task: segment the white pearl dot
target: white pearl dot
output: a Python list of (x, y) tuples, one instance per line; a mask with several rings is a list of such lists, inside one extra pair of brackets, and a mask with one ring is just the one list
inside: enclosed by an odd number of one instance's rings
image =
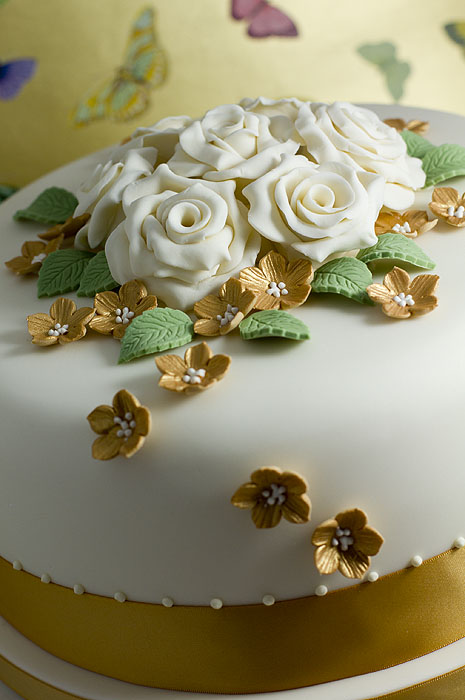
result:
[(84, 586), (80, 584), (75, 584), (73, 588), (74, 593), (77, 595), (82, 595), (85, 591)]
[(41, 582), (45, 583), (47, 584), (51, 582), (51, 578), (49, 574), (47, 573), (43, 573), (41, 577)]
[(456, 548), (461, 548), (465, 547), (465, 537), (461, 536), (455, 539), (453, 546)]
[(418, 555), (417, 555), (413, 557), (412, 558), (410, 562), (411, 566), (416, 567), (416, 568), (422, 565), (423, 561), (422, 557)]
[(371, 582), (375, 582), (379, 579), (379, 575), (377, 572), (373, 571), (372, 571), (368, 573), (366, 577), (367, 581)]
[(117, 591), (114, 595), (114, 599), (119, 602), (125, 602), (127, 598), (124, 592), (120, 591)]
[(275, 597), (269, 594), (267, 594), (263, 596), (262, 601), (265, 606), (270, 606), (274, 604), (275, 602)]
[(315, 590), (315, 594), (320, 597), (323, 596), (325, 596), (328, 592), (328, 588), (324, 585), (319, 585)]
[(213, 598), (210, 602), (210, 605), (212, 608), (217, 610), (222, 608), (223, 606), (223, 602), (221, 599), (217, 598)]
[(21, 562), (19, 560), (15, 560), (12, 565), (14, 570), (20, 571), (23, 567)]
[(163, 606), (168, 608), (173, 607), (174, 603), (174, 601), (169, 597), (164, 597), (162, 600), (162, 604)]

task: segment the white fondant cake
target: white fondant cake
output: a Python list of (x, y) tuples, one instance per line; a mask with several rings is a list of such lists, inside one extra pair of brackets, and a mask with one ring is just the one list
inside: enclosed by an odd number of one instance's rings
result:
[[(393, 321), (375, 308), (333, 295), (314, 294), (294, 312), (310, 329), (311, 341), (292, 342), (276, 338), (246, 342), (235, 334), (207, 339), (214, 352), (231, 355), (231, 369), (216, 388), (187, 398), (160, 389), (153, 355), (118, 366), (119, 341), (89, 332), (84, 341), (50, 349), (30, 344), (25, 324), (26, 315), (48, 311), (53, 299), (37, 299), (34, 279), (15, 278), (7, 269), (0, 276), (0, 292), (4, 302), (0, 373), (4, 408), (1, 423), (2, 465), (0, 473), (0, 555), (18, 570), (79, 593), (168, 606), (204, 606), (227, 610), (228, 606), (260, 605), (327, 593), (360, 583), (339, 574), (321, 575), (315, 565), (312, 534), (316, 526), (346, 509), (361, 508), (385, 540), (363, 584), (377, 586), (377, 579), (434, 557), (460, 544), (465, 532), (462, 426), (465, 404), (463, 277), (465, 230), (440, 223), (419, 238), (420, 247), (437, 263), (439, 307), (430, 315), (403, 322)], [(248, 512), (231, 506), (231, 497), (256, 469), (271, 465), (300, 474), (307, 482), (312, 507), (310, 522), (298, 526), (283, 519), (277, 528), (256, 529)], [(142, 449), (130, 460), (95, 461), (90, 450), (94, 437), (85, 418), (97, 405), (107, 404), (123, 386), (151, 410), (153, 428)], [(405, 666), (370, 683), (370, 675), (297, 691), (308, 700), (360, 700), (396, 690), (465, 664), (464, 648), (452, 645), (441, 666)], [(45, 229), (35, 224), (12, 222), (12, 216), (48, 186), (57, 185), (74, 191), (109, 154), (105, 152), (85, 158), (41, 179), (8, 200), (0, 208), (3, 259), (17, 255), (20, 244)], [(187, 134), (174, 153), (170, 192), (182, 178), (203, 176), (213, 197), (226, 196), (227, 185), (217, 174), (237, 167), (231, 161), (215, 168), (191, 138), (187, 121), (181, 123)], [(375, 106), (378, 116), (429, 119), (429, 139), (435, 144), (452, 141), (465, 146), (465, 118), (433, 111)], [(413, 196), (409, 185), (378, 164), (365, 179), (379, 188), (383, 176), (392, 184), (370, 196), (380, 202), (366, 227), (372, 229), (382, 201), (410, 208)], [(92, 690), (91, 676), (66, 684), (66, 671), (49, 664), (41, 679), (92, 700), (110, 697), (116, 685)], [(19, 666), (32, 670), (31, 652), (6, 626), (1, 654)], [(219, 284), (253, 263), (259, 248), (254, 232), (242, 235), (244, 246), (232, 272), (226, 267)], [(161, 691), (121, 688), (119, 697), (156, 698)], [(188, 309), (196, 299), (183, 303), (178, 286), (169, 289), (167, 303)], [(414, 209), (428, 209), (432, 188), (416, 191)], [(147, 167), (156, 162), (150, 140), (137, 143)], [(254, 178), (264, 175), (260, 153), (248, 159)], [(294, 134), (278, 135), (278, 124), (266, 137), (288, 145)], [(260, 233), (287, 249), (293, 245), (264, 228)], [(88, 226), (82, 239), (86, 245), (104, 232)], [(121, 283), (140, 275), (138, 266), (117, 279)], [(328, 122), (322, 105), (315, 112), (327, 132)], [(413, 189), (421, 186), (416, 164), (412, 164)], [(112, 223), (124, 229), (124, 214), (120, 209)], [(464, 177), (446, 183), (464, 192)], [(321, 264), (334, 249), (329, 250), (310, 258)], [(332, 142), (322, 139), (318, 146), (325, 155)], [(92, 304), (69, 293), (79, 307)], [(126, 206), (133, 213), (132, 195), (128, 192)], [(291, 148), (281, 165), (296, 157)], [(133, 186), (147, 189), (148, 177)], [(369, 238), (348, 248), (371, 245)], [(248, 201), (261, 201), (258, 189)], [(168, 351), (183, 356), (185, 348)], [(373, 279), (383, 279), (378, 267)]]

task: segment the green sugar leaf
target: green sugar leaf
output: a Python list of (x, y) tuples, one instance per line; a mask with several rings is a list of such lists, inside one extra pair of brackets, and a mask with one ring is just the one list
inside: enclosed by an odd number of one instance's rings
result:
[(121, 341), (121, 349), (118, 364), (125, 363), (139, 357), (182, 346), (190, 342), (194, 336), (194, 325), (188, 315), (181, 311), (168, 308), (156, 308), (146, 311), (134, 319), (128, 327)]
[(19, 188), (14, 186), (8, 185), (4, 185), (0, 184), (0, 203), (15, 193)]
[(322, 266), (316, 271), (314, 279), (312, 283), (312, 292), (321, 293), (331, 293), (340, 294), (361, 303), (369, 304), (373, 303), (366, 292), (366, 288), (372, 283), (372, 275), (366, 264), (357, 258), (349, 257), (342, 257), (330, 261)]
[(432, 143), (420, 135), (406, 129), (405, 129), (400, 133), (407, 146), (407, 152), (409, 156), (416, 157), (422, 159), (429, 150), (437, 148)]
[(59, 295), (78, 289), (81, 279), (88, 264), (93, 257), (93, 253), (72, 249), (67, 250), (61, 250), (50, 253), (45, 259), (39, 272), (38, 287), (38, 298)]
[(428, 150), (422, 160), (422, 167), (426, 174), (426, 180), (425, 187), (431, 186), (453, 177), (465, 175), (465, 147), (454, 144), (445, 144)]
[(78, 201), (72, 193), (65, 189), (57, 187), (52, 187), (45, 190), (25, 209), (19, 210), (15, 213), (13, 218), (16, 220), (25, 219), (34, 221), (45, 224), (55, 224), (64, 223), (66, 219), (72, 216), (77, 205)]
[(86, 267), (80, 281), (80, 285), (76, 296), (92, 297), (99, 292), (109, 291), (120, 285), (115, 281), (111, 275), (105, 253), (105, 251), (99, 251), (90, 261)]
[(408, 262), (418, 267), (431, 270), (435, 268), (435, 263), (426, 254), (414, 241), (401, 234), (395, 233), (386, 233), (378, 236), (378, 242), (373, 246), (359, 251), (357, 258), (366, 264), (382, 259), (395, 260)]
[(246, 318), (239, 325), (240, 333), (242, 338), (246, 340), (267, 337), (281, 337), (296, 340), (306, 340), (310, 339), (310, 335), (308, 327), (299, 319), (285, 311), (277, 310), (266, 310), (257, 312)]

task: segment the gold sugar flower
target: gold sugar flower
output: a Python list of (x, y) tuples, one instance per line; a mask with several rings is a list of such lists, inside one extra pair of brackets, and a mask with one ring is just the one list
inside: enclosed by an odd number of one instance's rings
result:
[(311, 503), (306, 493), (308, 486), (304, 478), (295, 472), (283, 471), (276, 467), (263, 467), (253, 472), (250, 481), (240, 486), (231, 499), (231, 503), (235, 506), (242, 509), (251, 509), (252, 520), (257, 528), (269, 528), (277, 526), (282, 517), (294, 524), (302, 524), (308, 521), (310, 517)]
[(141, 448), (150, 430), (151, 424), (151, 416), (149, 410), (141, 405), (137, 398), (124, 389), (117, 392), (113, 398), (112, 406), (102, 405), (94, 409), (87, 417), (92, 430), (100, 436), (94, 442), (92, 446), (92, 454), (95, 459), (102, 460), (108, 460), (120, 455), (130, 458)]
[(429, 128), (429, 122), (416, 119), (410, 120), (407, 122), (400, 118), (394, 118), (390, 119), (385, 119), (383, 122), (400, 132), (406, 129), (413, 132), (418, 134), (422, 134), (427, 132)]
[(461, 197), (455, 188), (451, 187), (441, 187), (433, 189), (432, 200), (429, 206), (432, 212), (452, 226), (461, 227), (465, 226), (465, 192)]
[(195, 303), (194, 312), (199, 318), (194, 325), (194, 331), (201, 335), (209, 336), (224, 335), (236, 328), (243, 319), (254, 307), (256, 296), (252, 291), (243, 289), (239, 280), (231, 278), (221, 288), (217, 296), (210, 295)]
[(413, 238), (418, 236), (435, 227), (438, 221), (437, 219), (429, 220), (426, 212), (419, 210), (412, 210), (402, 213), (391, 211), (381, 211), (375, 224), (375, 234), (380, 235), (387, 233), (399, 233), (409, 238)]
[(23, 244), (21, 250), (21, 256), (15, 257), (4, 264), (17, 275), (21, 275), (38, 274), (44, 260), (50, 253), (59, 249), (63, 241), (63, 234), (46, 243), (39, 241), (28, 241)]
[(338, 514), (332, 519), (326, 520), (315, 529), (312, 538), (312, 543), (316, 548), (314, 554), (315, 565), (321, 574), (331, 574), (338, 570), (346, 577), (361, 579), (370, 566), (370, 557), (378, 553), (384, 541), (383, 537), (375, 530), (367, 525), (367, 515), (362, 511), (355, 508)]
[(39, 234), (39, 238), (46, 241), (49, 241), (61, 235), (66, 239), (74, 237), (79, 230), (86, 224), (90, 217), (90, 214), (85, 213), (77, 217), (70, 217), (62, 224), (55, 225), (42, 234)]
[(163, 373), (159, 381), (159, 386), (172, 391), (181, 392), (187, 395), (197, 393), (209, 388), (215, 383), (223, 378), (230, 366), (231, 358), (226, 355), (214, 355), (207, 343), (203, 342), (190, 348), (185, 352), (184, 360), (177, 355), (164, 355), (155, 359), (158, 369)]
[(260, 260), (257, 267), (249, 267), (242, 270), (238, 276), (243, 287), (257, 295), (254, 306), (258, 310), (279, 309), (286, 309), (298, 306), (304, 303), (310, 294), (311, 288), (310, 283), (313, 277), (311, 261), (300, 259), (290, 262), (282, 255), (272, 250)]
[(412, 316), (426, 314), (433, 310), (438, 304), (437, 297), (433, 295), (439, 279), (437, 275), (426, 274), (418, 275), (411, 282), (408, 273), (401, 268), (395, 267), (384, 277), (383, 284), (373, 284), (367, 287), (367, 293), (374, 302), (382, 305), (383, 312), (392, 318), (405, 319)]
[(94, 309), (86, 307), (78, 309), (73, 301), (67, 298), (61, 297), (54, 302), (50, 308), (49, 314), (41, 313), (37, 313), (27, 317), (28, 331), (32, 337), (32, 343), (42, 346), (47, 346), (57, 344), (66, 344), (80, 339), (86, 335), (87, 328), (86, 327), (90, 320), (94, 315)]
[(122, 285), (118, 293), (110, 291), (96, 294), (94, 304), (96, 314), (89, 325), (93, 330), (106, 335), (112, 334), (116, 338), (121, 339), (133, 318), (141, 315), (145, 311), (157, 307), (157, 298), (152, 295), (148, 295), (146, 287), (136, 279)]

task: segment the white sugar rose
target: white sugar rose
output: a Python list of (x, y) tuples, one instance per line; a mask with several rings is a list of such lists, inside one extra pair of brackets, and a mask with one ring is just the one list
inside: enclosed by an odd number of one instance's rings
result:
[(218, 181), (240, 178), (251, 180), (262, 175), (279, 162), (281, 155), (285, 153), (295, 153), (300, 145), (290, 138), (290, 121), (286, 118), (281, 126), (276, 124), (272, 134), (270, 127), (270, 120), (267, 116), (247, 111), (239, 105), (230, 104), (220, 106), (207, 112), (202, 119), (196, 120), (186, 127), (179, 137), (179, 142), (174, 155), (169, 162), (171, 169), (178, 174), (188, 177), (201, 177), (207, 180)]
[(128, 185), (153, 173), (154, 167), (157, 157), (157, 150), (154, 146), (128, 150), (118, 162), (111, 160), (104, 164), (99, 164), (86, 182), (82, 184), (76, 195), (79, 203), (73, 216), (79, 216), (85, 213), (91, 214), (89, 221), (78, 231), (75, 241), (75, 247), (81, 249), (96, 249), (102, 246), (110, 234), (124, 218), (122, 203), (123, 192)]
[(185, 178), (174, 174), (165, 163), (158, 167), (153, 175), (127, 188), (124, 197), (125, 219), (109, 237), (105, 250), (111, 274), (116, 281), (121, 284), (135, 278), (142, 280), (150, 292), (156, 295), (169, 306), (184, 310), (191, 309), (195, 302), (209, 294), (217, 292), (223, 283), (239, 273), (241, 269), (254, 264), (260, 247), (260, 238), (247, 221), (247, 209), (235, 199), (235, 183), (231, 181), (215, 183)]
[(299, 110), (304, 103), (300, 100), (296, 98), (284, 98), (277, 100), (263, 97), (259, 97), (254, 99), (249, 98), (245, 98), (240, 101), (240, 105), (247, 111), (267, 116), (270, 120), (270, 131), (272, 135), (277, 134), (281, 139), (285, 136), (303, 144), (302, 138), (295, 128), (295, 122), (298, 116)]
[(116, 147), (111, 155), (112, 162), (118, 162), (130, 150), (149, 146), (157, 148), (158, 153), (157, 162), (160, 163), (166, 162), (174, 153), (175, 148), (179, 140), (179, 135), (182, 130), (192, 122), (191, 118), (184, 115), (167, 117), (150, 126), (137, 128), (132, 134), (128, 141)]
[(373, 227), (383, 202), (384, 180), (380, 175), (359, 170), (345, 164), (331, 162), (318, 165), (309, 161), (305, 156), (283, 156), (280, 165), (244, 188), (243, 193), (250, 203), (249, 220), (253, 227), (266, 238), (316, 262), (322, 264), (331, 254), (346, 252), (376, 244), (377, 238)]
[(321, 103), (303, 104), (300, 108), (296, 123), (296, 127), (307, 147), (309, 154), (319, 163), (335, 161), (358, 166), (368, 171), (378, 173), (386, 179), (384, 203), (387, 207), (397, 210), (408, 209), (414, 203), (414, 191), (425, 185), (425, 174), (421, 166), (421, 160), (408, 156), (405, 142), (397, 131), (380, 120), (373, 111), (343, 102), (336, 102), (329, 105)]

